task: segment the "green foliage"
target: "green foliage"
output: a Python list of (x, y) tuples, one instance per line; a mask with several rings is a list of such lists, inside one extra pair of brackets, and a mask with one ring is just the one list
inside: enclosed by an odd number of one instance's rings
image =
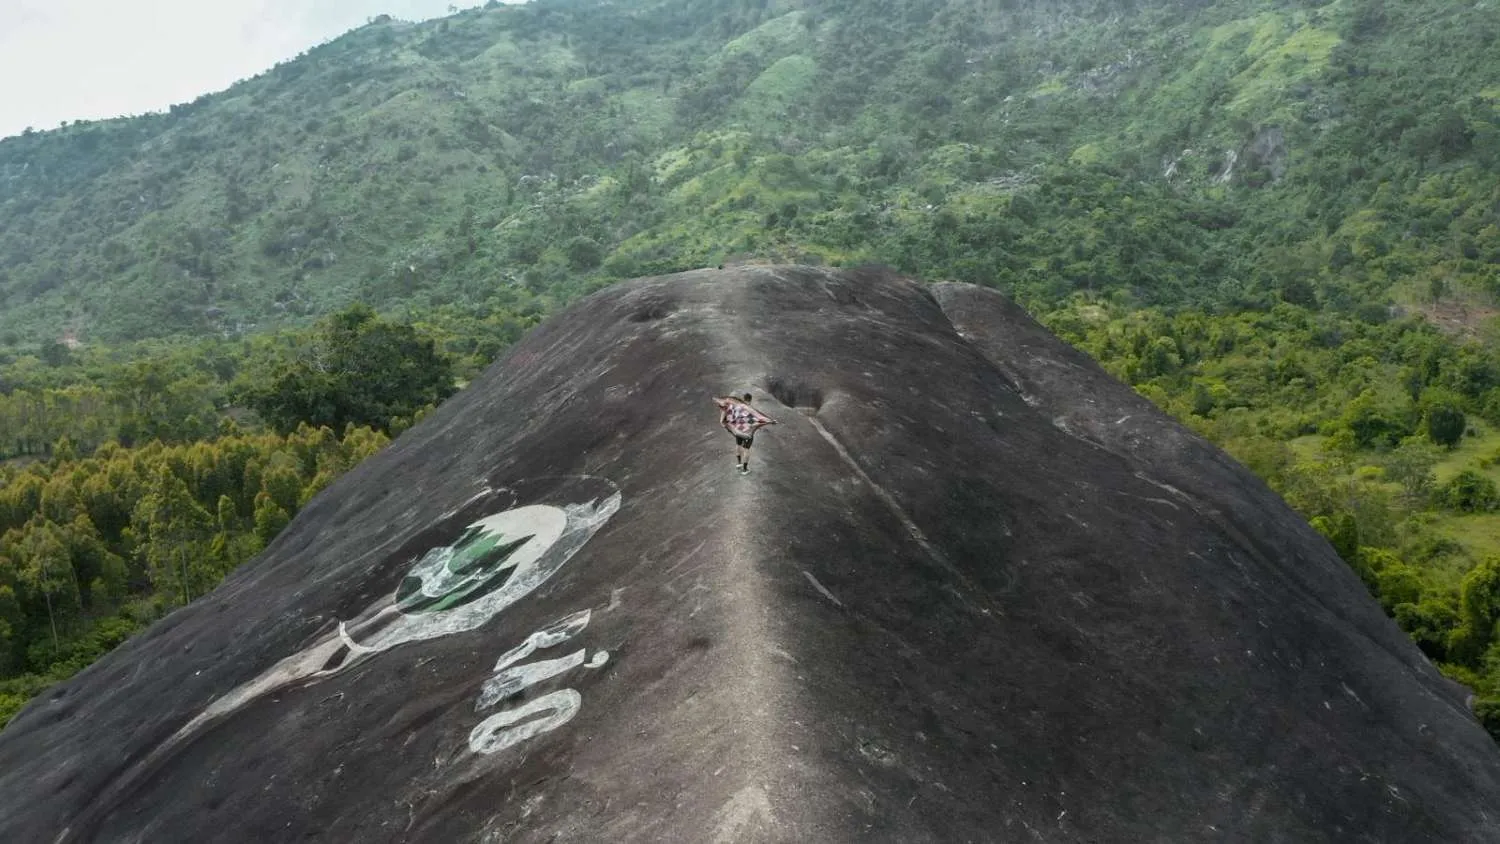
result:
[(193, 498), (185, 482), (164, 464), (158, 467), (133, 511), (130, 534), (136, 545), (140, 561), (150, 581), (157, 591), (176, 596), (184, 605), (211, 587), (209, 571), (202, 577), (194, 577), (200, 570), (195, 562), (206, 557), (206, 544), (212, 533), (213, 521), (207, 510)]
[(569, 241), (566, 246), (566, 254), (569, 267), (576, 271), (586, 271), (595, 269), (602, 263), (603, 255), (600, 245), (587, 237), (579, 236)]
[(1438, 459), (1438, 452), (1428, 440), (1416, 438), (1408, 438), (1382, 460), (1387, 477), (1400, 485), (1409, 502), (1416, 503), (1425, 501), (1431, 494), (1437, 481), (1433, 469)]
[(1450, 635), (1449, 650), (1460, 661), (1473, 664), (1496, 639), (1496, 625), (1500, 618), (1500, 558), (1487, 558), (1464, 577), (1460, 591), (1459, 610), (1460, 625)]
[(1439, 597), (1426, 597), (1419, 603), (1398, 603), (1394, 605), (1393, 617), (1402, 630), (1406, 631), (1429, 658), (1435, 661), (1444, 661), (1449, 658), (1448, 645), (1450, 633), (1459, 626), (1459, 615), (1452, 602)]
[[(365, 306), (353, 306), (325, 320), (309, 342), (277, 357), (266, 372), (249, 374), (238, 383), (237, 396), (277, 429), (287, 433), (302, 423), (341, 430), (350, 425), (388, 428), (394, 418), (410, 416), (422, 407), (438, 403), (455, 391), (452, 362), (436, 349), (433, 339), (422, 337), (413, 326), (386, 322)], [(294, 502), (277, 501), (286, 509)]]
[(1442, 506), (1460, 512), (1471, 512), (1493, 510), (1500, 506), (1500, 491), (1494, 481), (1472, 469), (1464, 469), (1439, 488), (1435, 496)]
[(1479, 698), (1474, 704), (1474, 712), (1479, 721), (1496, 741), (1500, 743), (1500, 697)]
[(1333, 517), (1325, 516), (1314, 516), (1310, 523), (1334, 548), (1341, 558), (1353, 564), (1359, 560), (1359, 540), (1357, 522), (1351, 513), (1340, 513)]
[[(327, 429), (302, 426), (289, 435), (241, 434), (188, 444), (166, 445), (156, 442), (133, 450), (111, 445), (66, 461), (55, 453), (53, 461), (0, 472), (0, 718), (8, 718), (32, 695), (75, 672), (172, 607), (191, 601), (214, 587), (224, 575), (255, 554), (284, 527), (300, 502), (389, 441), (377, 430), (351, 426), (340, 439)], [(290, 511), (277, 501), (290, 501)]]
[(1436, 444), (1450, 448), (1456, 445), (1462, 437), (1466, 427), (1466, 417), (1460, 408), (1453, 404), (1444, 403), (1429, 406), (1426, 412), (1425, 424), (1427, 436)]
[(1352, 442), (1357, 448), (1366, 449), (1374, 447), (1393, 447), (1413, 432), (1414, 424), (1409, 401), (1403, 401), (1401, 397), (1382, 395), (1373, 388), (1364, 391), (1351, 403), (1340, 421), (1352, 437)]
[(1403, 605), (1417, 605), (1421, 600), (1424, 583), (1420, 570), (1395, 559), (1392, 554), (1391, 559), (1377, 569), (1375, 577), (1375, 587), (1374, 592), (1387, 612), (1394, 614), (1395, 607)]
[(255, 534), (262, 545), (267, 545), (290, 522), (290, 516), (285, 508), (280, 505), (270, 493), (263, 491), (256, 495), (253, 516)]

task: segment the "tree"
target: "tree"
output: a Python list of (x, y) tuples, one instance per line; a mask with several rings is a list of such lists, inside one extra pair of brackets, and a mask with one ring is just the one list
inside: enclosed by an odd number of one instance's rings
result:
[(1207, 418), (1215, 406), (1215, 400), (1209, 388), (1199, 381), (1194, 381), (1192, 389), (1191, 412), (1195, 415)]
[(1479, 721), (1496, 741), (1500, 743), (1500, 697), (1479, 698), (1474, 705), (1474, 713)]
[(290, 521), (290, 516), (269, 494), (262, 492), (256, 496), (254, 514), (254, 530), (262, 546), (268, 545)]
[(1281, 483), (1286, 472), (1294, 464), (1294, 454), (1286, 444), (1267, 437), (1252, 436), (1234, 440), (1224, 443), (1224, 448), (1248, 469), (1274, 487)]
[(52, 449), (52, 461), (56, 466), (75, 461), (79, 458), (76, 448), (69, 437), (63, 435), (54, 445)]
[(569, 266), (576, 271), (587, 271), (595, 269), (603, 262), (603, 250), (600, 244), (589, 238), (582, 236), (571, 238), (566, 245), (566, 253)]
[(1387, 20), (1384, 0), (1363, 0), (1353, 6), (1347, 22), (1346, 37), (1352, 42), (1358, 43), (1372, 39), (1379, 34), (1385, 27)]
[(120, 409), (123, 418), (119, 426), (121, 440), (128, 444), (152, 439), (173, 440), (198, 437), (205, 434), (203, 419), (212, 417), (213, 410), (200, 376), (189, 376), (176, 371), (163, 358), (136, 361), (112, 373), (109, 391), (110, 401)]
[(1408, 502), (1415, 503), (1425, 500), (1436, 484), (1433, 468), (1438, 461), (1439, 453), (1429, 441), (1417, 437), (1408, 437), (1382, 461), (1387, 478), (1400, 484)]
[(82, 602), (85, 607), (92, 609), (96, 602), (114, 603), (124, 596), (128, 575), (124, 561), (108, 549), (95, 527), (86, 515), (79, 515), (68, 524), (61, 526), (60, 533), (67, 548), (76, 579), (80, 586)]
[(1451, 449), (1461, 440), (1466, 427), (1466, 416), (1457, 406), (1446, 402), (1429, 406), (1426, 416), (1426, 431), (1429, 439), (1436, 444)]
[(27, 524), (14, 544), (18, 559), (18, 584), (27, 603), (44, 611), (54, 657), (60, 652), (62, 634), (67, 633), (81, 614), (82, 608), (78, 585), (68, 552), (56, 526), (39, 518)]
[(240, 381), (236, 394), (279, 431), (287, 434), (303, 423), (342, 431), (349, 423), (388, 430), (392, 419), (414, 415), (420, 408), (440, 402), (455, 391), (451, 359), (437, 351), (434, 340), (418, 333), (412, 326), (383, 321), (367, 306), (355, 305), (324, 320), (314, 338), (291, 356), (283, 356), (272, 365), (271, 372)]
[[(1315, 288), (1306, 279), (1299, 277), (1292, 277), (1283, 280), (1280, 286), (1279, 293), (1282, 300), (1287, 303), (1311, 309), (1315, 309), (1318, 305)], [(1347, 245), (1340, 244), (1347, 251)]]
[(240, 521), (234, 501), (227, 495), (219, 495), (216, 504), (216, 526), (221, 533), (229, 533), (233, 531)]
[(1450, 597), (1441, 598), (1426, 596), (1418, 603), (1399, 603), (1395, 605), (1393, 615), (1397, 623), (1416, 643), (1427, 656), (1436, 661), (1448, 659), (1447, 643), (1452, 633), (1459, 625), (1459, 617)]
[(1496, 622), (1500, 620), (1500, 556), (1485, 559), (1465, 576), (1460, 587), (1459, 615), (1461, 623), (1450, 638), (1449, 651), (1461, 662), (1474, 665), (1496, 636)]
[(1395, 607), (1404, 604), (1418, 604), (1421, 598), (1422, 588), (1422, 574), (1418, 569), (1397, 560), (1381, 567), (1376, 576), (1376, 586), (1377, 598), (1388, 613), (1392, 613)]
[(1448, 107), (1442, 110), (1438, 119), (1430, 129), (1430, 142), (1445, 160), (1460, 156), (1471, 148), (1474, 134), (1461, 114), (1452, 108)]
[(1340, 557), (1355, 567), (1357, 571), (1363, 568), (1363, 564), (1359, 562), (1359, 534), (1357, 522), (1350, 513), (1340, 512), (1332, 517), (1320, 516), (1313, 518), (1310, 523), (1333, 547)]
[(185, 483), (164, 463), (156, 468), (146, 495), (137, 503), (132, 516), (132, 529), (141, 542), (139, 552), (153, 584), (159, 590), (185, 604), (213, 586), (213, 577), (202, 570), (203, 549), (213, 532), (214, 524), (212, 516), (192, 498)]
[(294, 515), (299, 507), (299, 503), (303, 482), (292, 461), (284, 459), (284, 455), (276, 455), (280, 459), (265, 474), (263, 480), (263, 490), (276, 505), (289, 515)]
[(1500, 492), (1493, 481), (1473, 469), (1464, 469), (1452, 478), (1439, 489), (1437, 497), (1442, 506), (1461, 512), (1480, 512), (1494, 509), (1500, 502)]
[(1483, 418), (1493, 424), (1500, 425), (1500, 388), (1494, 388), (1489, 390), (1484, 394), (1481, 405), (1480, 413)]
[(39, 358), (48, 365), (54, 367), (62, 367), (71, 362), (71, 350), (64, 343), (53, 340), (44, 342), (39, 351)]
[(1439, 303), (1448, 293), (1449, 286), (1446, 276), (1435, 273), (1430, 277), (1429, 284), (1429, 296), (1434, 304)]
[(1372, 389), (1367, 389), (1351, 402), (1343, 415), (1342, 422), (1351, 433), (1355, 444), (1361, 448), (1393, 446), (1412, 431), (1411, 413), (1393, 400), (1385, 398)]
[[(13, 586), (0, 584), (0, 673), (8, 672), (17, 661), (24, 639), (25, 617)], [(9, 561), (0, 557), (0, 572), (9, 567)]]

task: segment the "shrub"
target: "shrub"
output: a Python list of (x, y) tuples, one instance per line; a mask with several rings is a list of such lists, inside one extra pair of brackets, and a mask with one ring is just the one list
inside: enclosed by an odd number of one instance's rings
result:
[(1373, 390), (1367, 390), (1350, 403), (1341, 420), (1343, 426), (1351, 432), (1354, 443), (1358, 448), (1393, 447), (1412, 431), (1411, 413), (1399, 403), (1378, 395)]
[(1446, 403), (1434, 405), (1428, 409), (1426, 419), (1426, 431), (1428, 436), (1434, 443), (1451, 449), (1461, 440), (1466, 427), (1466, 418), (1463, 412), (1455, 406)]
[(599, 267), (603, 259), (603, 249), (598, 243), (584, 236), (579, 236), (571, 239), (565, 247), (567, 261), (570, 268), (576, 271), (588, 271)]
[(1482, 725), (1496, 741), (1500, 741), (1500, 698), (1481, 698), (1474, 703), (1474, 713)]
[(1433, 661), (1441, 661), (1448, 658), (1447, 642), (1451, 632), (1459, 626), (1459, 615), (1451, 600), (1428, 597), (1417, 603), (1399, 603), (1394, 606), (1393, 616), (1399, 627), (1409, 635), (1423, 652)]
[(1493, 481), (1473, 469), (1465, 469), (1441, 486), (1437, 494), (1437, 499), (1441, 506), (1459, 512), (1480, 512), (1496, 509), (1500, 504), (1500, 492)]

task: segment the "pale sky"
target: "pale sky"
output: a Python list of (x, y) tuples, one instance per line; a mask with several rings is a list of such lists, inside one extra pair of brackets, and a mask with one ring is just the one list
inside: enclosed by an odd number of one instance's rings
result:
[(0, 138), (21, 133), (26, 128), (53, 129), (63, 120), (96, 119), (158, 111), (225, 88), (384, 14), (403, 20), (421, 20), (445, 15), (450, 6), (469, 8), (481, 4), (480, 0), (97, 0), (0, 0)]

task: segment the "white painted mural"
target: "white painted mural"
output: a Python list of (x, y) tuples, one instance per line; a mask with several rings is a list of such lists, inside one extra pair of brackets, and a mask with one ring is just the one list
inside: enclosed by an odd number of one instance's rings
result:
[[(620, 508), (621, 498), (617, 490), (608, 496), (570, 503), (540, 503), (512, 507), (469, 524), (452, 544), (432, 548), (413, 561), (394, 593), (389, 593), (352, 619), (338, 621), (336, 629), (216, 700), (155, 752), (163, 755), (205, 727), (279, 688), (317, 683), (401, 645), (478, 629), (538, 588), (561, 569)], [(591, 611), (585, 610), (564, 617), (533, 634), (498, 660), (492, 678), (482, 687), (476, 710), (489, 709), (533, 685), (574, 669), (603, 667), (610, 657), (604, 650), (589, 656), (581, 649), (561, 658), (519, 664), (536, 652), (570, 641), (588, 625)], [(472, 730), (468, 746), (477, 753), (494, 753), (564, 724), (577, 713), (582, 700), (578, 692), (565, 688), (492, 715)], [(599, 478), (580, 478), (589, 481), (615, 487)]]

